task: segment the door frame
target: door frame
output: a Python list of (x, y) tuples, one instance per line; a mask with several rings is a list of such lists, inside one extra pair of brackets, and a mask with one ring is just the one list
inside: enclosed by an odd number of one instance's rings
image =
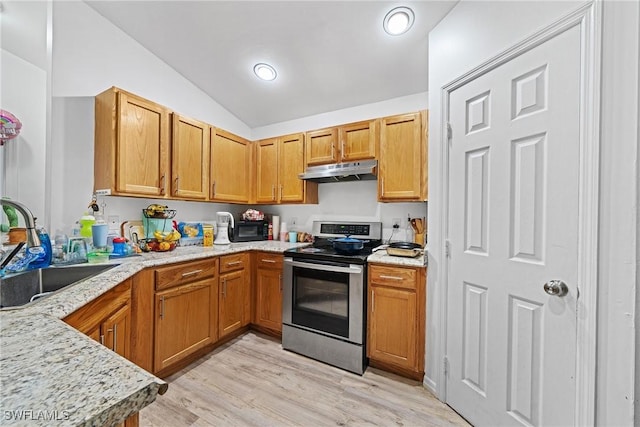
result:
[(433, 341), (437, 347), (435, 353), (443, 363), (436, 363), (436, 395), (446, 403), (448, 366), (446, 349), (447, 345), (448, 272), (450, 267), (447, 248), (449, 240), (449, 146), (451, 139), (448, 129), (449, 115), (449, 98), (453, 91), (522, 54), (529, 51), (561, 33), (575, 26), (579, 26), (581, 35), (581, 76), (580, 97), (582, 108), (580, 114), (579, 204), (578, 209), (578, 298), (576, 372), (575, 425), (595, 425), (597, 304), (598, 264), (598, 221), (600, 161), (600, 89), (602, 14), (602, 1), (594, 0), (589, 2), (473, 69), (455, 79), (441, 88), (441, 100), (440, 143), (443, 148), (441, 158), (441, 193), (443, 198), (441, 207), (435, 214), (443, 228), (442, 232), (444, 237), (439, 248), (434, 248), (443, 264), (437, 273), (438, 281), (442, 286), (438, 300), (439, 316), (433, 319), (436, 333)]

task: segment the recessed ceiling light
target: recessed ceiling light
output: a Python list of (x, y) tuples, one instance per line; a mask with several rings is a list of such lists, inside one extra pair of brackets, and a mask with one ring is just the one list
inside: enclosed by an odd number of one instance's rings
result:
[(274, 80), (277, 76), (276, 70), (271, 65), (264, 63), (259, 63), (254, 66), (254, 72), (258, 78), (262, 79), (260, 80), (270, 81)]
[(391, 35), (400, 35), (408, 31), (412, 26), (414, 22), (414, 12), (409, 7), (397, 7), (388, 12), (384, 19), (383, 24), (384, 30)]

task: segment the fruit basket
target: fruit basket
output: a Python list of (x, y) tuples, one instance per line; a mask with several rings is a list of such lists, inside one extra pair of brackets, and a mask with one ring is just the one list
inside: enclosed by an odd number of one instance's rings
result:
[(140, 239), (138, 242), (139, 248), (144, 252), (166, 252), (174, 250), (178, 245), (177, 241), (170, 242), (166, 241), (157, 241), (159, 240), (154, 238), (152, 239)]
[(143, 216), (146, 218), (161, 219), (170, 219), (174, 218), (176, 214), (176, 210), (172, 209), (168, 209), (167, 206), (155, 204), (151, 204), (146, 208), (142, 209)]

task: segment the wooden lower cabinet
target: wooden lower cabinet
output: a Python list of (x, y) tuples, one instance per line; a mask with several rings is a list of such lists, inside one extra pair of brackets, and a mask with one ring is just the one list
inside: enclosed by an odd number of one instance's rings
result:
[(65, 322), (124, 357), (129, 359), (129, 354), (131, 338), (131, 278), (122, 283), (64, 318)]
[(275, 332), (281, 335), (282, 327), (282, 279), (283, 255), (264, 252), (257, 252), (255, 255), (255, 263), (256, 269), (254, 282), (255, 300), (254, 318), (253, 322), (257, 325)]
[[(131, 311), (132, 279), (128, 279), (99, 297), (80, 308), (63, 319), (66, 323), (104, 345), (125, 358), (130, 359), (131, 335)], [(129, 417), (122, 425), (129, 427), (135, 427), (139, 425), (139, 415), (136, 413)]]
[(240, 253), (220, 257), (219, 296), (218, 323), (219, 337), (220, 339), (246, 326), (250, 323), (250, 286), (249, 253)]
[(159, 372), (177, 363), (202, 348), (216, 341), (217, 337), (217, 259), (199, 261), (174, 265), (156, 270), (155, 316), (154, 373)]
[(367, 353), (371, 364), (421, 381), (424, 374), (425, 310), (425, 268), (403, 267), (369, 264), (368, 310), (368, 330)]

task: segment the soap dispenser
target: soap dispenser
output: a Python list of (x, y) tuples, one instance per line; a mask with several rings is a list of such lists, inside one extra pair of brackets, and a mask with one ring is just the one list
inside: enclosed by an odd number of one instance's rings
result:
[(41, 243), (41, 247), (28, 248), (28, 251), (33, 254), (38, 255), (29, 264), (28, 269), (35, 269), (47, 267), (51, 264), (52, 256), (52, 247), (49, 235), (45, 229), (42, 227), (37, 229), (37, 233)]

